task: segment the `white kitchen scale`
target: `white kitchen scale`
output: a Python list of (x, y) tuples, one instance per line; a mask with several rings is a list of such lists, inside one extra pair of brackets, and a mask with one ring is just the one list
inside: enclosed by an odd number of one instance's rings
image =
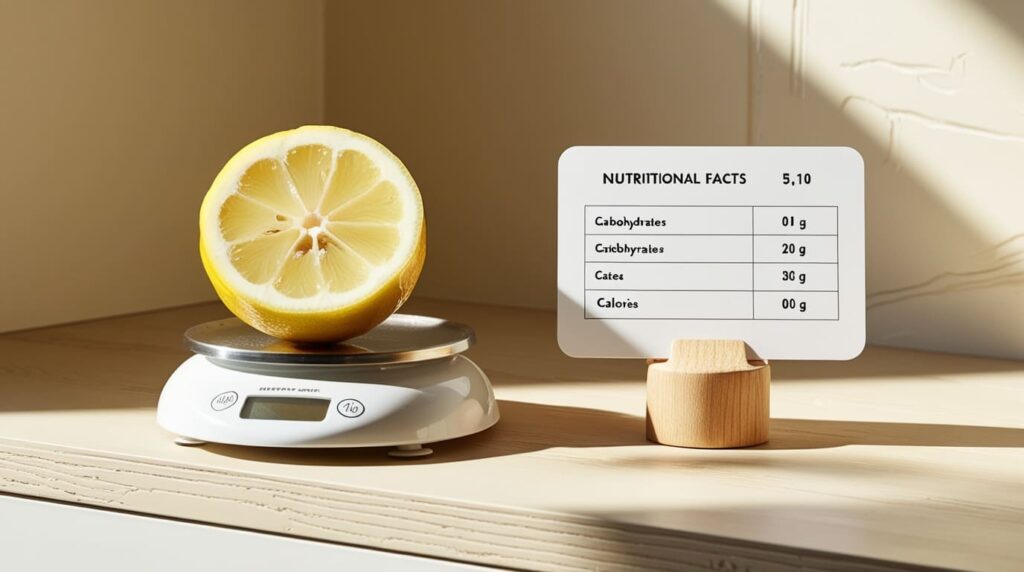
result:
[(158, 401), (157, 420), (162, 427), (179, 436), (175, 442), (182, 445), (199, 445), (207, 442), (264, 447), (395, 447), (388, 454), (399, 457), (419, 457), (433, 452), (422, 445), (462, 437), (485, 430), (498, 422), (499, 412), (489, 380), (482, 370), (462, 353), (474, 343), (473, 329), (459, 323), (430, 317), (394, 314), (370, 332), (341, 344), (326, 346), (300, 346), (263, 334), (235, 318), (212, 321), (190, 328), (185, 334), (186, 344), (195, 354), (176, 369), (167, 382)]

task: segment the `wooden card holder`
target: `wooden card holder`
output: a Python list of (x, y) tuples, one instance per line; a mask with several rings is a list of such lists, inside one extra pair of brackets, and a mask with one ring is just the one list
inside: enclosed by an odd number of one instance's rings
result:
[(669, 360), (649, 364), (647, 379), (647, 439), (665, 445), (698, 448), (731, 448), (757, 445), (768, 441), (770, 366), (765, 362), (748, 362), (744, 342), (739, 340), (681, 340), (674, 341)]

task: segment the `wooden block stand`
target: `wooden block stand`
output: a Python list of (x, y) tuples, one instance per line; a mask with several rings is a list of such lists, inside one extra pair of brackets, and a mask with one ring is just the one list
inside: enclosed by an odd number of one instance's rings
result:
[(665, 445), (698, 448), (731, 448), (757, 445), (768, 441), (770, 366), (764, 362), (748, 362), (744, 342), (737, 340), (675, 340), (668, 361), (649, 364), (647, 380), (647, 439)]

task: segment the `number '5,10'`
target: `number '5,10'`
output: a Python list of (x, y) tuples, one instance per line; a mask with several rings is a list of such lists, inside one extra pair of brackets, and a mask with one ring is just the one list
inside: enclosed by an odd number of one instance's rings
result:
[(785, 185), (795, 186), (796, 185), (809, 185), (811, 182), (811, 173), (797, 173), (793, 174), (787, 173), (782, 173), (782, 183)]

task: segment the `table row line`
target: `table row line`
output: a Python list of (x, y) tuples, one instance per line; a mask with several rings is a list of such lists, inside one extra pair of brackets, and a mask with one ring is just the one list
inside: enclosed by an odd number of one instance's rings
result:
[(584, 318), (591, 319), (760, 320), (839, 320), (839, 296), (837, 292), (757, 292), (631, 291), (601, 292), (585, 291)]
[(585, 262), (711, 262), (731, 263), (744, 262), (779, 262), (838, 263), (838, 236), (720, 236), (698, 235), (694, 236), (648, 236), (638, 237), (616, 236), (585, 236)]
[(585, 234), (634, 234), (685, 235), (784, 234), (807, 235), (838, 235), (838, 207), (830, 206), (796, 207), (784, 206), (621, 206), (602, 205), (585, 207), (586, 222)]
[(838, 291), (838, 264), (758, 263), (748, 263), (730, 264), (676, 263), (656, 264), (632, 263), (585, 263), (585, 289), (592, 290), (708, 290), (731, 291)]

